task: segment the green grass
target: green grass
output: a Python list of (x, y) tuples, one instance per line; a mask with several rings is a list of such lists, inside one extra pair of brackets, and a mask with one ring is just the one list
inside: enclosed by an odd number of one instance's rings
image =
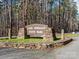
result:
[(39, 43), (43, 42), (43, 39), (35, 38), (30, 38), (28, 39), (0, 39), (0, 42), (6, 42), (19, 43)]
[[(65, 33), (64, 36), (67, 37), (79, 37), (79, 34), (75, 34), (69, 33)], [(57, 37), (60, 38), (61, 36), (61, 34), (57, 34)]]
[[(0, 42), (6, 42), (19, 43), (39, 43), (46, 42), (41, 38), (29, 38), (25, 39), (0, 39)], [(63, 36), (68, 37), (78, 37), (79, 35), (79, 34), (73, 34), (67, 33)], [(61, 35), (59, 34), (57, 34), (57, 39), (56, 37), (55, 41), (60, 39), (61, 37)], [(53, 40), (52, 41), (53, 43)]]

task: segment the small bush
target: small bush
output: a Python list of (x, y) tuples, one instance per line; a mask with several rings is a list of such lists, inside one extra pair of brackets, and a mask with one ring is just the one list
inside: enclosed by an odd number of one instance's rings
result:
[(62, 38), (55, 38), (54, 41), (60, 40)]

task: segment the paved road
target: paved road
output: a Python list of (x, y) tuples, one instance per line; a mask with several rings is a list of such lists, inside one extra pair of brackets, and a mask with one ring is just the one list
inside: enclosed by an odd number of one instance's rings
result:
[(59, 48), (52, 50), (54, 49), (50, 50), (48, 50), (46, 51), (47, 50), (41, 51), (36, 51), (38, 50), (34, 51), (36, 50), (31, 50), (19, 49), (5, 48), (0, 48), (0, 59), (79, 59), (79, 38), (78, 37), (73, 39), (75, 39), (75, 40), (67, 45), (63, 47)]

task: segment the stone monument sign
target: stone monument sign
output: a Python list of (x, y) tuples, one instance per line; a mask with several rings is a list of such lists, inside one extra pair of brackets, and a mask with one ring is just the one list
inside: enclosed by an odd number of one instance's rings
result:
[(30, 35), (30, 37), (43, 37), (44, 33), (44, 30), (47, 29), (48, 26), (47, 25), (37, 24), (30, 24), (32, 25), (28, 25), (27, 28), (27, 35)]
[(52, 32), (51, 27), (50, 29), (47, 25), (39, 24), (33, 24), (26, 26), (27, 30), (27, 35), (29, 35), (31, 37), (43, 37), (43, 39), (48, 39), (49, 40), (50, 39), (51, 41), (52, 37)]
[[(40, 24), (30, 24), (32, 25), (28, 25), (25, 27), (27, 30), (27, 35), (29, 35), (31, 37), (42, 37), (44, 40), (49, 41), (53, 39), (52, 36), (52, 32), (51, 28), (48, 27), (48, 25)], [(24, 28), (20, 28), (18, 34), (18, 38), (23, 38), (21, 39), (25, 38), (25, 32)]]

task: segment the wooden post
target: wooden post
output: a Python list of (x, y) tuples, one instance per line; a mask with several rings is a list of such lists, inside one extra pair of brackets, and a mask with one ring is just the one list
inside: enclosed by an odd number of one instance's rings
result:
[(64, 38), (64, 29), (62, 29), (61, 32), (61, 40), (65, 39)]
[(10, 33), (11, 29), (9, 28), (8, 36), (10, 40), (11, 38), (11, 31)]

